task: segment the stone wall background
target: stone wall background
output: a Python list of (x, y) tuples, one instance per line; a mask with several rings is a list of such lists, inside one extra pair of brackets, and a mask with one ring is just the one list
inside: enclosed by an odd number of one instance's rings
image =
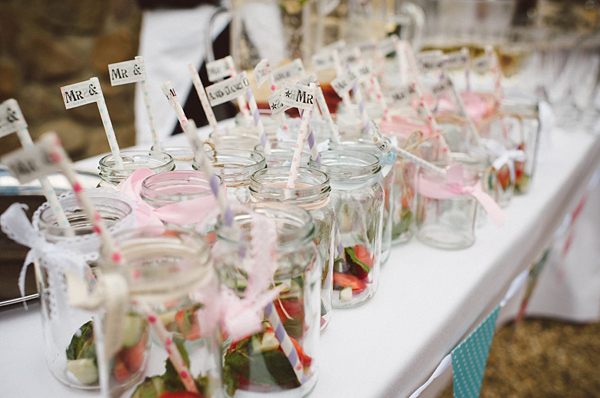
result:
[[(10, 98), (16, 98), (29, 126), (29, 130), (34, 140), (42, 133), (51, 130), (57, 132), (70, 155), (75, 160), (110, 151), (96, 104), (65, 110), (59, 87), (88, 79), (95, 76), (99, 78), (120, 147), (132, 146), (135, 141), (133, 104), (135, 88), (133, 84), (111, 87), (109, 78), (107, 64), (133, 59), (137, 54), (140, 24), (140, 13), (135, 0), (0, 0), (0, 102)], [(0, 139), (0, 155), (20, 146), (15, 133)]]

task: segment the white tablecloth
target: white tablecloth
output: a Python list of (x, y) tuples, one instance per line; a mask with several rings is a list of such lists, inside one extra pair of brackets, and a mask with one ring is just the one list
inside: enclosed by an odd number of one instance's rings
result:
[[(554, 151), (547, 154), (537, 170), (529, 194), (514, 198), (506, 211), (508, 220), (504, 226), (497, 228), (489, 222), (478, 230), (475, 244), (467, 250), (446, 251), (430, 248), (413, 239), (406, 245), (394, 248), (390, 259), (382, 270), (380, 288), (372, 300), (357, 308), (334, 311), (331, 323), (322, 335), (319, 379), (312, 397), (377, 397), (408, 396), (425, 381), (439, 362), (473, 326), (475, 322), (498, 302), (515, 276), (532, 263), (549, 242), (566, 214), (573, 209), (600, 161), (600, 139), (587, 134), (556, 132), (553, 138)], [(0, 313), (0, 397), (55, 397), (86, 396), (81, 392), (68, 389), (52, 378), (44, 363), (40, 316), (36, 305), (26, 313), (21, 306)]]

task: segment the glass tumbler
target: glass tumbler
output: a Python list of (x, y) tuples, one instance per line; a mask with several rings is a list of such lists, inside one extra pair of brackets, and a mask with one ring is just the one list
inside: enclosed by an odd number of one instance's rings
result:
[(378, 286), (381, 263), (384, 202), (384, 192), (380, 175), (381, 166), (377, 157), (368, 153), (343, 150), (345, 151), (321, 151), (321, 163), (311, 162), (310, 166), (321, 170), (329, 175), (332, 192), (330, 197), (334, 208), (340, 241), (337, 245), (333, 274), (333, 291), (332, 303), (334, 308), (353, 307), (365, 302), (375, 294)]
[[(125, 351), (119, 352), (105, 361), (106, 384), (111, 397), (149, 397), (184, 396), (221, 397), (221, 358), (218, 319), (214, 316), (219, 287), (218, 280), (212, 261), (210, 247), (205, 239), (192, 231), (148, 227), (124, 231), (114, 236), (120, 253), (125, 260), (123, 265), (104, 270), (104, 274), (118, 275), (126, 282), (129, 296), (122, 337), (125, 345), (131, 346)], [(149, 364), (135, 382), (123, 385), (121, 379), (146, 360)], [(107, 323), (102, 323), (104, 334), (116, 332), (107, 328)], [(108, 264), (109, 258), (103, 258)], [(103, 322), (108, 318), (104, 314)], [(146, 351), (151, 346), (151, 353)]]
[(175, 163), (170, 155), (166, 153), (157, 151), (131, 150), (124, 150), (120, 152), (123, 160), (123, 169), (117, 168), (112, 154), (107, 155), (100, 159), (99, 164), (99, 175), (102, 180), (99, 185), (101, 187), (119, 189), (119, 185), (139, 168), (148, 168), (152, 170), (156, 173), (175, 170)]
[[(320, 291), (322, 265), (314, 241), (315, 226), (309, 213), (300, 207), (281, 203), (255, 204), (251, 209), (235, 209), (233, 226), (229, 227), (221, 220), (218, 225), (218, 237), (213, 252), (222, 283), (242, 298), (249, 292), (247, 288), (254, 263), (252, 253), (253, 242), (252, 233), (256, 220), (253, 211), (274, 221), (276, 226), (274, 232), (276, 236), (274, 273), (268, 286), (279, 286), (285, 283), (284, 289), (275, 300), (267, 304), (259, 316), (263, 320), (261, 330), (242, 338), (228, 338), (224, 348), (223, 382), (226, 387), (226, 395), (230, 397), (264, 396), (271, 397), (304, 397), (311, 391), (317, 380), (321, 306)], [(286, 335), (293, 344), (286, 345)]]
[(250, 189), (251, 199), (256, 202), (282, 202), (297, 205), (308, 211), (312, 217), (315, 227), (314, 241), (318, 251), (323, 267), (321, 275), (321, 328), (324, 329), (331, 319), (332, 301), (332, 275), (335, 252), (334, 214), (330, 199), (331, 190), (328, 175), (316, 169), (304, 167), (300, 168), (295, 188), (285, 189), (289, 173), (289, 167), (270, 167), (253, 173)]

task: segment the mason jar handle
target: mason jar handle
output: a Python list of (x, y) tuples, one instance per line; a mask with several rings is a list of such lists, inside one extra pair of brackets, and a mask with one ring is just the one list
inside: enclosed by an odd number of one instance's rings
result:
[(212, 40), (212, 36), (211, 34), (214, 23), (217, 17), (218, 16), (223, 13), (230, 13), (229, 9), (222, 6), (217, 6), (213, 11), (210, 17), (205, 33), (206, 60), (206, 64), (215, 60)]
[(410, 38), (410, 41), (415, 51), (418, 51), (421, 47), (423, 36), (425, 21), (425, 14), (422, 8), (415, 4), (408, 2), (404, 2), (400, 8), (399, 12), (406, 15), (410, 18), (411, 22), (411, 28), (412, 34)]

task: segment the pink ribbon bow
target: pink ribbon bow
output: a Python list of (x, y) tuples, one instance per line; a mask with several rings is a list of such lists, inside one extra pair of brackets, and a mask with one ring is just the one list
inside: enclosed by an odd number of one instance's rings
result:
[(464, 183), (464, 178), (461, 164), (456, 164), (449, 168), (446, 173), (446, 183), (441, 183), (433, 182), (421, 176), (419, 178), (418, 191), (423, 196), (435, 199), (447, 199), (462, 195), (469, 195), (475, 198), (483, 207), (497, 226), (501, 226), (506, 221), (506, 216), (504, 212), (489, 194), (483, 191), (481, 184), (479, 180), (472, 186), (466, 186)]
[(218, 205), (214, 197), (210, 192), (210, 189), (207, 184), (207, 195), (203, 197), (170, 204), (156, 209), (145, 202), (140, 196), (142, 181), (155, 173), (147, 168), (139, 168), (131, 176), (124, 181), (121, 188), (121, 192), (135, 202), (136, 206), (135, 212), (136, 218), (136, 224), (138, 227), (151, 226), (164, 226), (163, 222), (175, 224), (179, 226), (195, 224), (201, 221)]

